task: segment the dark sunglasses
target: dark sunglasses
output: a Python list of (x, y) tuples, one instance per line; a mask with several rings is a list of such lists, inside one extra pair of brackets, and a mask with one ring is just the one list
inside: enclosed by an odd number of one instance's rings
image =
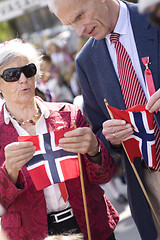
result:
[(37, 69), (34, 63), (33, 63), (26, 65), (22, 67), (16, 68), (9, 68), (4, 70), (2, 75), (0, 75), (0, 77), (4, 79), (7, 82), (15, 82), (19, 80), (20, 78), (21, 73), (24, 73), (25, 77), (28, 78), (32, 77), (36, 75)]

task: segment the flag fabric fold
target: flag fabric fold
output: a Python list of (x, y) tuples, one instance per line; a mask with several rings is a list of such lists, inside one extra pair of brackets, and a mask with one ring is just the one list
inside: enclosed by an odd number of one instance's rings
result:
[(19, 136), (19, 142), (32, 141), (36, 149), (35, 153), (32, 159), (26, 164), (27, 170), (28, 170), (37, 190), (41, 190), (51, 185), (56, 183), (63, 182), (70, 179), (79, 177), (80, 173), (79, 170), (78, 155), (75, 153), (65, 151), (58, 146), (59, 139), (63, 137), (64, 133), (73, 129), (65, 130), (59, 130), (49, 133), (32, 136)]
[(111, 111), (115, 119), (122, 119), (131, 124), (133, 128), (134, 132), (131, 136), (123, 141), (124, 146), (131, 161), (132, 162), (134, 162), (134, 158), (138, 157), (142, 157), (144, 159), (145, 163), (148, 167), (155, 167), (156, 165), (156, 156), (155, 141), (154, 132), (153, 117), (153, 113), (151, 113), (145, 109), (145, 105), (136, 105), (132, 107), (125, 110), (120, 110), (116, 108), (112, 107), (108, 105), (109, 110)]

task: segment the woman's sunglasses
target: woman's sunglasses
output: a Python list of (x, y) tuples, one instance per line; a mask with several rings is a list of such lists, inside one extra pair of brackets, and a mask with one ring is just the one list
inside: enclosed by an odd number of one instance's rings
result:
[(24, 74), (26, 78), (30, 78), (36, 75), (37, 69), (34, 63), (29, 64), (22, 67), (16, 68), (9, 68), (4, 70), (2, 75), (0, 75), (0, 77), (4, 79), (7, 82), (15, 82), (19, 80), (21, 75), (21, 73), (25, 73)]

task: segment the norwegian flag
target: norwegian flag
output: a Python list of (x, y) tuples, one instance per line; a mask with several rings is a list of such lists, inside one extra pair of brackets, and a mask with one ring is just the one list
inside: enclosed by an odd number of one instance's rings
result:
[(33, 143), (36, 147), (36, 151), (32, 159), (26, 164), (27, 170), (28, 170), (37, 190), (41, 190), (55, 183), (63, 182), (66, 180), (79, 177), (80, 173), (79, 170), (78, 155), (75, 153), (65, 151), (58, 146), (59, 139), (64, 136), (64, 133), (69, 130), (57, 130), (57, 131), (39, 135), (33, 136), (19, 136), (19, 142), (30, 141), (34, 142)]
[(133, 128), (134, 132), (131, 136), (124, 141), (123, 142), (128, 155), (131, 161), (134, 162), (134, 158), (138, 157), (142, 157), (148, 167), (155, 167), (156, 165), (156, 155), (155, 144), (154, 131), (153, 118), (153, 114), (148, 111), (145, 109), (145, 105), (136, 105), (126, 110), (120, 110), (115, 108), (108, 105), (109, 110), (113, 113), (113, 116), (117, 119), (122, 119), (131, 124)]

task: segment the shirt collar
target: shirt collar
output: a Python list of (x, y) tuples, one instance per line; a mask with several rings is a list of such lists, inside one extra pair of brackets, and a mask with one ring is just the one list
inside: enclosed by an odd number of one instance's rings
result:
[(35, 98), (35, 100), (41, 111), (42, 115), (43, 116), (45, 116), (43, 117), (47, 119), (49, 117), (50, 113), (49, 108), (48, 110), (47, 106), (44, 105), (42, 101), (41, 101), (37, 98)]
[(4, 105), (4, 121), (6, 124), (10, 124), (9, 123), (11, 119), (11, 117), (9, 113), (6, 108), (6, 102)]
[[(41, 117), (43, 116), (45, 116), (43, 117), (47, 119), (49, 116), (50, 112), (48, 108), (43, 104), (44, 103), (39, 100), (40, 99), (35, 98), (35, 100), (40, 109), (42, 114)], [(7, 110), (6, 106), (6, 102), (4, 105), (4, 122), (7, 124), (9, 124), (10, 121), (14, 121), (14, 119), (12, 118)]]
[[(125, 35), (127, 33), (128, 21), (128, 11), (127, 7), (125, 3), (121, 1), (118, 1), (120, 5), (120, 10), (118, 20), (114, 30), (114, 32), (119, 33), (121, 35)], [(106, 36), (106, 40), (107, 40), (109, 45), (111, 44), (110, 37), (111, 34), (107, 34)]]

